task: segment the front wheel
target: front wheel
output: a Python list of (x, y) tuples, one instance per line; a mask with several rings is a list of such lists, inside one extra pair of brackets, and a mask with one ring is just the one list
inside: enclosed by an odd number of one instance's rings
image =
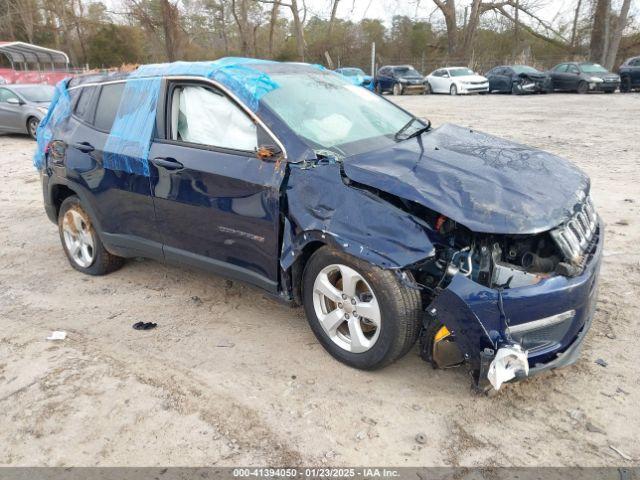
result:
[(631, 79), (630, 77), (626, 77), (622, 79), (620, 86), (620, 92), (623, 93), (627, 93), (631, 91)]
[(321, 247), (311, 258), (305, 268), (303, 278), (303, 300), (305, 312), (311, 328), (321, 344), (336, 359), (354, 368), (369, 370), (380, 368), (389, 364), (406, 354), (416, 341), (420, 328), (421, 309), (422, 302), (419, 292), (402, 284), (396, 272), (381, 269), (364, 261), (327, 247)]
[(36, 140), (37, 133), (37, 129), (39, 125), (40, 121), (38, 118), (34, 117), (30, 117), (27, 122), (27, 132), (32, 139)]
[(432, 93), (432, 89), (430, 85), (430, 83), (426, 82), (425, 85), (424, 91), (424, 95), (428, 95)]
[(403, 95), (403, 89), (401, 85), (397, 83), (396, 82), (393, 86), (392, 92), (394, 96), (398, 96)]
[(513, 83), (512, 86), (511, 93), (514, 95), (519, 95), (523, 93), (521, 85), (518, 83)]
[(583, 81), (581, 81), (578, 86), (577, 92), (580, 94), (584, 94), (588, 93), (589, 89), (589, 86), (587, 82)]
[(452, 96), (456, 96), (458, 93), (457, 86), (454, 84), (452, 84), (450, 88), (450, 95)]

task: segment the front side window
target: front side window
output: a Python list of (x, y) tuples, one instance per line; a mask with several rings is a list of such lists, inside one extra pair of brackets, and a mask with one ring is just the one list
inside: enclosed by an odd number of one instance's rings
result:
[(240, 109), (235, 103), (222, 93), (206, 87), (197, 85), (175, 86), (173, 90), (171, 105), (171, 140), (221, 148), (245, 151), (255, 151), (257, 147), (257, 127), (253, 120)]
[(14, 93), (9, 90), (4, 88), (0, 88), (0, 102), (6, 103), (10, 98), (13, 98), (17, 100), (18, 98)]
[[(276, 114), (315, 151), (329, 150), (343, 156), (371, 150), (381, 143), (388, 144), (395, 141), (395, 134), (415, 118), (393, 104), (370, 91), (351, 84), (338, 76), (319, 72), (315, 73), (277, 73), (271, 75), (279, 87), (263, 96), (261, 102)], [(424, 124), (413, 122), (411, 128), (420, 128)]]
[(568, 65), (569, 64), (561, 64), (554, 67), (554, 71), (559, 73), (563, 73), (567, 71)]
[(578, 67), (577, 67), (574, 65), (569, 65), (568, 70), (569, 73), (577, 74), (580, 73)]

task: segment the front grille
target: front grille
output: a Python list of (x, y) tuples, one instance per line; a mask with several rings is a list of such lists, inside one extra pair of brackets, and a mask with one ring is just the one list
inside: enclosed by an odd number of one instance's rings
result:
[(575, 265), (581, 265), (584, 254), (591, 242), (597, 229), (597, 216), (590, 197), (587, 197), (585, 201), (579, 209), (567, 223), (555, 229), (550, 232), (553, 239), (560, 250), (568, 261)]

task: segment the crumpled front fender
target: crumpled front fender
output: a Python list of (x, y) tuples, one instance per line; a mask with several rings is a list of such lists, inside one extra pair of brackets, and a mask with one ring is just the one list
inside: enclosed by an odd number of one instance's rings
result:
[(345, 184), (342, 177), (339, 163), (328, 163), (305, 167), (291, 164), (286, 189), (286, 211), (280, 264), (284, 270), (290, 268), (308, 243), (316, 241), (331, 245), (354, 256), (385, 269), (398, 269), (414, 264), (434, 255), (435, 250), (427, 235), (425, 228), (418, 219), (367, 191)]

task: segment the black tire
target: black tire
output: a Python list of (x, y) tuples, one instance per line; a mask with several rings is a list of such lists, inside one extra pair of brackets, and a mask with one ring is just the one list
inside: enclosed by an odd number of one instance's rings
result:
[(512, 85), (511, 94), (516, 95), (520, 95), (523, 93), (522, 90), (521, 85), (515, 82)]
[(379, 83), (376, 83), (374, 87), (375, 92), (380, 95), (384, 94)]
[(627, 93), (631, 91), (631, 78), (629, 77), (623, 77), (621, 81), (620, 88), (620, 92), (623, 93)]
[(40, 122), (38, 118), (34, 117), (29, 117), (26, 124), (27, 130), (27, 132), (32, 139), (36, 141), (36, 138), (37, 128)]
[(581, 81), (578, 85), (577, 92), (580, 94), (584, 94), (588, 93), (589, 89), (589, 86), (587, 82), (583, 81)]
[(455, 84), (451, 84), (450, 89), (449, 95), (454, 96), (458, 95), (458, 92), (457, 87)]
[[(65, 199), (61, 204), (58, 216), (58, 225), (60, 238), (63, 249), (71, 266), (75, 269), (85, 274), (98, 276), (110, 273), (122, 267), (124, 263), (125, 259), (114, 255), (108, 252), (103, 245), (87, 211), (83, 208), (79, 197), (73, 195)], [(93, 261), (89, 266), (85, 267), (80, 266), (72, 257), (68, 249), (64, 238), (63, 225), (64, 218), (72, 209), (80, 213), (82, 217), (88, 221), (88, 226), (93, 242)]]
[(398, 83), (395, 83), (392, 88), (392, 94), (395, 96), (400, 96), (404, 95), (404, 90), (402, 86)]
[(432, 90), (430, 85), (427, 81), (425, 84), (424, 95), (427, 95), (432, 94)]
[[(396, 272), (382, 269), (346, 254), (327, 247), (322, 247), (314, 253), (306, 265), (303, 276), (303, 303), (306, 315), (311, 328), (319, 341), (328, 352), (337, 360), (352, 367), (365, 370), (372, 370), (382, 368), (400, 358), (408, 352), (417, 340), (421, 325), (422, 301), (418, 290), (409, 288), (401, 283)], [(341, 264), (356, 270), (371, 287), (380, 306), (381, 318), (379, 335), (376, 342), (367, 351), (360, 353), (353, 353), (338, 346), (323, 329), (315, 312), (313, 299), (315, 279), (322, 269), (333, 264)]]

